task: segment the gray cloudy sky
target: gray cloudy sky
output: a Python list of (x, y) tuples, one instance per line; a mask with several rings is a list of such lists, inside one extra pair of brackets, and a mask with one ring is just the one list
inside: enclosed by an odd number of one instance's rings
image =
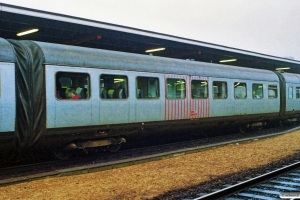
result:
[(47, 11), (69, 15), (136, 28), (178, 36), (221, 45), (282, 57), (293, 57), (300, 61), (300, 0), (153, 0), (149, 1), (141, 0), (57, 0), (46, 1), (26, 0), (2, 0), (3, 3)]

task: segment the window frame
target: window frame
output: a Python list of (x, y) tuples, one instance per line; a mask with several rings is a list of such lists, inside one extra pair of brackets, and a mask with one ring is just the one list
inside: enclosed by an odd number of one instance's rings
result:
[[(54, 95), (56, 100), (65, 100), (69, 101), (76, 100), (82, 101), (91, 99), (91, 76), (88, 72), (68, 71), (57, 71), (54, 76), (55, 85), (54, 90), (55, 88)], [(62, 84), (60, 80), (62, 77), (70, 78), (71, 80), (71, 85), (66, 86), (62, 86)], [(67, 91), (69, 91), (68, 93), (73, 93), (75, 97), (71, 98), (68, 98), (69, 94), (67, 95)], [(85, 98), (80, 98), (80, 97), (79, 93), (83, 94), (87, 97)], [(80, 78), (76, 80), (77, 83), (72, 83), (74, 78)], [(82, 86), (84, 87), (80, 87), (82, 89), (78, 89), (80, 84)], [(61, 91), (58, 91), (58, 87), (60, 87)], [(78, 86), (75, 90), (75, 84)], [(60, 97), (61, 96), (63, 97), (59, 98), (58, 99), (58, 93)], [(79, 79), (83, 78), (80, 83)], [(59, 79), (56, 78), (60, 75)], [(85, 91), (85, 94), (81, 93)], [(59, 86), (57, 81), (59, 81)], [(85, 76), (82, 75), (87, 75)]]
[[(190, 84), (191, 88), (190, 86), (191, 99), (199, 100), (200, 99), (208, 99), (209, 97), (209, 89), (208, 85), (209, 87), (208, 83), (209, 84), (208, 80), (194, 79), (192, 79)], [(203, 96), (204, 97), (200, 97), (196, 98), (195, 96), (195, 93), (193, 91), (193, 86), (196, 87), (196, 84), (193, 85), (194, 80), (195, 81), (200, 82), (200, 87), (202, 82), (206, 82), (205, 87), (206, 85), (205, 90), (206, 88), (206, 94), (204, 91)], [(201, 88), (196, 88), (199, 89)]]
[[(277, 85), (269, 84), (268, 85), (268, 99), (278, 99), (278, 86)], [(269, 92), (271, 90), (273, 90), (269, 87), (276, 87), (276, 93), (275, 91), (276, 96), (273, 98), (270, 97)]]
[[(114, 74), (104, 73), (99, 75), (99, 99), (104, 100), (110, 100), (108, 101), (115, 100), (128, 100), (129, 98), (129, 79), (127, 75), (121, 74)], [(110, 76), (114, 79), (111, 80), (115, 81), (115, 79), (120, 79), (125, 78), (126, 80), (124, 85), (126, 86), (121, 88), (120, 89), (120, 84), (119, 86), (115, 83), (119, 83), (120, 82), (116, 82), (110, 83), (110, 86), (106, 86), (105, 83), (102, 88), (101, 83), (101, 77), (103, 76)], [(104, 98), (103, 91), (104, 88), (107, 88), (105, 94), (106, 92), (106, 98)], [(114, 88), (115, 84), (116, 84), (117, 87)], [(120, 95), (124, 97), (122, 97), (120, 99)]]
[[(165, 98), (170, 100), (174, 100), (176, 99), (181, 100), (186, 99), (187, 95), (186, 92), (187, 94), (187, 86), (186, 79), (182, 78), (166, 78), (166, 83), (165, 88), (166, 86), (165, 96), (166, 94)], [(177, 80), (176, 82), (180, 81), (184, 81), (184, 97), (180, 98), (177, 98), (176, 95), (177, 90), (179, 90), (179, 91), (183, 89), (181, 88), (177, 88), (177, 85), (175, 89), (176, 89), (175, 94), (175, 98), (172, 98), (168, 97), (168, 87), (170, 83), (168, 83), (168, 80)], [(179, 92), (181, 93), (183, 92)], [(179, 94), (181, 95), (183, 94)]]
[[(136, 96), (135, 94), (136, 99), (141, 100), (158, 100), (160, 97), (160, 84), (159, 77), (149, 76), (137, 76), (135, 80), (136, 90)], [(151, 83), (151, 79), (153, 79), (155, 85), (155, 82), (157, 82), (156, 86), (155, 90), (156, 88), (156, 96), (154, 97), (149, 97), (149, 94), (151, 94), (149, 91), (149, 85), (148, 85), (147, 86), (147, 97), (145, 97), (145, 92), (143, 92), (144, 96), (143, 98), (138, 96), (141, 95), (140, 90), (141, 92), (141, 88), (137, 87), (140, 85), (138, 85), (139, 81), (138, 80), (139, 78), (143, 78), (147, 79), (147, 85), (148, 83), (149, 84), (149, 80)]]
[[(298, 88), (296, 85), (296, 96), (295, 94), (296, 98), (296, 99), (300, 99), (300, 85)], [(298, 97), (297, 95), (298, 93)]]
[[(212, 98), (217, 100), (221, 100), (228, 99), (228, 85), (227, 81), (213, 81), (212, 84)], [(216, 92), (214, 90), (216, 89), (214, 89), (215, 87), (213, 86), (217, 86), (218, 88), (218, 90), (219, 90), (219, 86), (214, 84), (217, 83), (223, 83), (227, 84), (224, 86), (226, 86), (225, 97), (222, 97), (223, 94), (224, 96), (223, 91), (221, 91), (221, 94), (219, 91), (217, 92), (217, 93), (219, 97), (217, 97), (215, 96)], [(223, 90), (222, 86), (221, 85), (221, 90), (222, 90)]]
[[(252, 92), (252, 99), (259, 100), (265, 99), (264, 98), (264, 87), (263, 83), (253, 83), (252, 86), (251, 90)], [(256, 90), (254, 91), (257, 92), (257, 90), (259, 87), (260, 86), (262, 86), (262, 94), (261, 98), (260, 95), (253, 94), (254, 90), (254, 85), (259, 85)]]
[[(234, 99), (243, 100), (243, 99), (247, 99), (248, 95), (247, 94), (247, 83), (245, 82), (234, 82), (234, 88), (233, 86), (234, 90), (233, 92), (234, 96)], [(245, 85), (245, 90), (246, 94), (245, 94), (244, 98), (239, 98), (237, 97), (235, 88), (239, 86), (237, 85), (240, 85), (243, 84)]]
[[(294, 97), (293, 92), (293, 86), (288, 86), (288, 99), (293, 99), (293, 95)], [(290, 91), (290, 89), (291, 89), (291, 90)], [(291, 92), (291, 93), (290, 94), (290, 92)]]

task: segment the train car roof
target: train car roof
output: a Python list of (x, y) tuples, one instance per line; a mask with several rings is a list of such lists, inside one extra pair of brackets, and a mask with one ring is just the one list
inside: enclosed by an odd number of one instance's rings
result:
[(0, 54), (0, 61), (3, 62), (14, 62), (16, 61), (15, 54), (13, 48), (10, 43), (6, 40), (2, 38), (0, 38), (0, 49), (1, 47)]
[(272, 71), (223, 65), (182, 60), (176, 59), (151, 56), (105, 50), (87, 48), (83, 47), (72, 46), (48, 43), (40, 42), (34, 42), (40, 46), (44, 54), (45, 60), (45, 64), (52, 65), (56, 65), (80, 67), (84, 67), (108, 69), (134, 71), (183, 75), (187, 74), (190, 75), (228, 78), (237, 79), (247, 79), (265, 81), (278, 81), (277, 75)]
[(285, 73), (283, 73), (283, 77), (284, 76), (287, 83), (292, 83), (299, 84), (300, 82), (300, 74)]

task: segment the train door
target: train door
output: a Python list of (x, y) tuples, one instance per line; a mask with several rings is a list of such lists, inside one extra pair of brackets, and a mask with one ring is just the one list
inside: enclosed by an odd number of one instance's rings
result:
[(133, 102), (135, 102), (136, 103), (132, 106), (135, 108), (133, 112), (135, 112), (135, 121), (138, 122), (155, 121), (162, 120), (162, 113), (161, 109), (162, 103), (161, 93), (160, 82), (160, 77), (156, 75), (153, 75), (148, 73), (146, 74), (142, 74), (136, 77), (135, 78), (135, 93)]
[(228, 109), (230, 109), (230, 106), (229, 106), (232, 99), (229, 98), (228, 84), (227, 80), (214, 78), (211, 78), (211, 84), (210, 82), (211, 88), (210, 90), (211, 94), (210, 98), (211, 100), (210, 107), (212, 108), (211, 111), (210, 116), (214, 117), (219, 116), (227, 116), (228, 114)]
[(252, 114), (268, 113), (268, 94), (267, 96), (268, 89), (267, 84), (263, 83), (255, 82), (252, 85)]
[(192, 76), (189, 78), (191, 79), (190, 84), (191, 84), (190, 91), (191, 96), (190, 101), (190, 118), (198, 118), (209, 117), (210, 103), (208, 97), (208, 77)]
[(104, 71), (100, 76), (100, 99), (101, 97), (100, 106), (100, 124), (109, 124), (128, 123), (130, 119), (130, 114), (129, 110), (130, 106), (129, 93), (129, 78), (127, 73), (115, 71)]
[(190, 118), (190, 102), (187, 100), (189, 95), (190, 87), (189, 80), (189, 76), (177, 75), (166, 75), (164, 76), (165, 86), (165, 92), (164, 113), (164, 119), (167, 120), (175, 120), (186, 119)]
[(298, 84), (286, 83), (287, 87), (286, 94), (287, 92), (286, 105), (286, 112), (292, 112), (299, 111), (300, 109), (299, 98), (300, 100), (300, 85)]
[(91, 91), (91, 82), (90, 71), (85, 69), (64, 67), (62, 66), (51, 66), (47, 65), (45, 73), (46, 73), (46, 98), (47, 112), (47, 128), (73, 127), (80, 126), (84, 126), (91, 125), (92, 120)]
[(234, 103), (230, 106), (232, 106), (229, 111), (231, 115), (244, 115), (249, 113), (249, 110), (251, 113), (252, 107), (249, 107), (249, 94), (251, 94), (249, 88), (252, 85), (248, 82), (239, 80), (236, 80), (232, 82), (231, 85), (233, 85), (233, 95)]

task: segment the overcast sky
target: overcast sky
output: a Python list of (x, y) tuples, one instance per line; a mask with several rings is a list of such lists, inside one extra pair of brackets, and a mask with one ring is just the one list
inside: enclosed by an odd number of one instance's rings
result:
[(47, 11), (100, 21), (162, 33), (173, 35), (205, 42), (257, 52), (280, 57), (293, 57), (297, 60), (300, 60), (300, 0), (152, 0), (148, 1), (144, 0), (54, 0), (48, 1), (26, 0), (2, 0), (3, 3)]

